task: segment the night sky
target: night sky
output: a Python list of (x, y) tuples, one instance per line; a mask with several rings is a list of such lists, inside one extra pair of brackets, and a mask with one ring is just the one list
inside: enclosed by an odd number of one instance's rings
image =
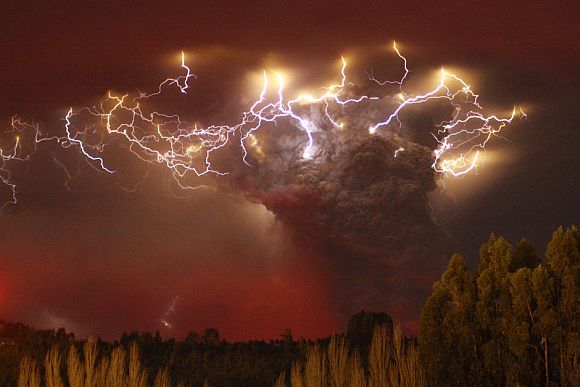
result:
[[(478, 246), (494, 231), (514, 242), (526, 235), (542, 253), (553, 228), (580, 221), (580, 170), (578, 116), (580, 56), (580, 32), (572, 2), (445, 2), (346, 2), (342, 1), (244, 2), (126, 2), (110, 7), (94, 1), (76, 5), (23, 1), (0, 5), (0, 128), (8, 127), (13, 114), (35, 121), (48, 131), (61, 131), (67, 108), (93, 104), (110, 90), (154, 89), (159, 82), (175, 73), (181, 49), (192, 57), (191, 67), (197, 77), (184, 107), (203, 119), (229, 119), (251, 94), (240, 86), (247, 74), (272, 60), (289, 68), (308, 68), (314, 80), (344, 53), (368, 53), (399, 41), (414, 73), (450, 66), (472, 79), (485, 104), (510, 111), (515, 103), (524, 107), (529, 118), (505, 129), (505, 140), (495, 138), (489, 147), (490, 162), (474, 174), (461, 179), (449, 179), (433, 191), (430, 204), (453, 249), (463, 253), (475, 269)], [(377, 261), (363, 260), (355, 263), (323, 234), (312, 233), (272, 197), (259, 201), (230, 188), (180, 192), (169, 184), (163, 170), (151, 168), (147, 180), (132, 193), (118, 187), (136, 185), (145, 171), (142, 166), (129, 166), (131, 172), (113, 179), (90, 168), (76, 152), (49, 145), (26, 164), (13, 167), (19, 187), (19, 202), (0, 211), (0, 318), (44, 328), (64, 327), (80, 336), (118, 337), (123, 331), (160, 330), (163, 336), (183, 337), (188, 331), (216, 327), (228, 339), (275, 338), (287, 327), (297, 336), (316, 337), (345, 329), (344, 303), (351, 310), (388, 306), (389, 289), (365, 289), (362, 284), (352, 285), (361, 296), (352, 302), (344, 272), (351, 266), (356, 275), (373, 271)], [(389, 312), (413, 333), (420, 303), (439, 269), (424, 276), (421, 262), (412, 260), (388, 267), (390, 284), (397, 277), (417, 282), (418, 292), (411, 287)], [(65, 187), (66, 175), (54, 160), (67, 164), (75, 177)], [(175, 310), (166, 316), (174, 327), (168, 330), (160, 321), (175, 298)], [(374, 288), (376, 277), (366, 285)]]

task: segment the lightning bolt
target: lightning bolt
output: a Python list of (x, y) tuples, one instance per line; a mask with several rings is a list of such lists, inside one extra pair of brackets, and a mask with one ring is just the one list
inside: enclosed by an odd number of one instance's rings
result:
[(169, 316), (175, 312), (176, 304), (179, 298), (178, 296), (175, 296), (172, 301), (170, 305), (164, 314), (160, 321), (164, 327), (168, 329), (172, 329), (173, 325), (168, 320)]
[(22, 140), (30, 131), (36, 135), (39, 131), (38, 125), (32, 122), (23, 121), (19, 116), (12, 116), (10, 128), (1, 135), (5, 138), (7, 138), (8, 146), (0, 145), (0, 181), (10, 190), (10, 198), (0, 206), (1, 209), (10, 204), (14, 204), (18, 203), (17, 196), (18, 189), (16, 184), (12, 179), (12, 173), (10, 169), (10, 165), (13, 161), (20, 162), (25, 162), (29, 160), (32, 154), (36, 152), (36, 141), (32, 141), (32, 149), (24, 150), (22, 144)]
[[(75, 109), (71, 107), (64, 118), (64, 135), (46, 137), (35, 125), (12, 118), (12, 144), (7, 148), (0, 148), (0, 180), (12, 191), (12, 198), (5, 204), (16, 203), (17, 188), (11, 177), (8, 165), (13, 161), (27, 161), (31, 154), (23, 154), (20, 144), (20, 135), (32, 128), (34, 132), (33, 151), (40, 142), (55, 141), (64, 148), (75, 148), (98, 170), (111, 174), (117, 173), (106, 161), (106, 148), (120, 143), (141, 161), (166, 167), (181, 189), (197, 189), (204, 185), (190, 185), (184, 181), (186, 176), (227, 175), (227, 171), (216, 170), (212, 165), (212, 155), (238, 137), (243, 156), (241, 161), (248, 165), (249, 149), (260, 158), (267, 157), (255, 133), (268, 125), (275, 126), (283, 120), (290, 122), (305, 135), (301, 158), (306, 163), (316, 157), (319, 151), (316, 140), (317, 134), (326, 128), (343, 129), (344, 125), (339, 118), (349, 106), (370, 103), (381, 98), (370, 95), (351, 95), (354, 84), (347, 78), (347, 59), (341, 57), (339, 81), (320, 89), (319, 93), (288, 96), (286, 81), (281, 73), (263, 71), (261, 92), (235, 125), (214, 124), (203, 126), (183, 120), (178, 114), (147, 110), (142, 106), (154, 97), (162, 95), (165, 89), (173, 87), (186, 95), (190, 90), (190, 81), (196, 78), (187, 64), (185, 53), (181, 52), (180, 62), (183, 74), (161, 82), (153, 92), (117, 95), (111, 92), (96, 106)], [(394, 125), (401, 127), (400, 114), (410, 106), (424, 104), (433, 100), (447, 101), (454, 108), (450, 119), (437, 125), (433, 134), (438, 146), (434, 149), (432, 169), (445, 176), (462, 176), (475, 169), (487, 144), (518, 116), (527, 117), (522, 110), (514, 107), (511, 115), (504, 117), (494, 114), (487, 114), (479, 102), (479, 97), (462, 78), (442, 68), (437, 86), (416, 95), (405, 91), (405, 83), (410, 72), (407, 61), (394, 41), (392, 49), (403, 63), (403, 75), (397, 80), (382, 81), (371, 75), (368, 80), (386, 88), (394, 85), (398, 87), (397, 100), (392, 111), (368, 127), (368, 135), (385, 135)], [(309, 118), (305, 107), (319, 108), (322, 113), (322, 121)], [(401, 147), (393, 153), (397, 158), (405, 149)], [(70, 180), (71, 175), (61, 163)]]

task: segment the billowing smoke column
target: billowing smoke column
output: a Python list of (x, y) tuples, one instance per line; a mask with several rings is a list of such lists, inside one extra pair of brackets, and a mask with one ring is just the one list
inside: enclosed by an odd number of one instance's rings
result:
[[(36, 129), (33, 143), (56, 142), (65, 148), (78, 149), (90, 165), (105, 173), (116, 174), (123, 164), (111, 162), (120, 153), (133, 155), (139, 161), (167, 168), (180, 189), (190, 189), (211, 185), (261, 203), (294, 231), (297, 238), (329, 258), (337, 280), (337, 312), (347, 314), (361, 308), (385, 309), (404, 321), (414, 320), (420, 303), (445, 261), (450, 239), (434, 219), (428, 195), (437, 187), (437, 179), (465, 174), (474, 170), (487, 143), (515, 118), (516, 110), (509, 117), (487, 116), (467, 82), (441, 68), (438, 83), (426, 92), (416, 94), (406, 91), (405, 82), (409, 74), (406, 60), (394, 44), (395, 52), (403, 62), (404, 73), (399, 80), (382, 81), (372, 76), (357, 86), (347, 79), (347, 62), (343, 58), (339, 82), (314, 92), (290, 97), (282, 74), (264, 71), (262, 89), (258, 97), (234, 125), (189, 123), (175, 113), (155, 110), (155, 100), (169, 87), (186, 94), (194, 77), (182, 56), (183, 75), (165, 80), (154, 93), (115, 95), (111, 93), (97, 106), (68, 110), (62, 135), (48, 136)], [(2, 181), (12, 189), (12, 202), (16, 201), (16, 188), (5, 165), (15, 160), (25, 160), (17, 138), (16, 143), (0, 154)], [(11, 134), (31, 127), (15, 120)], [(412, 117), (417, 114), (423, 117), (419, 125)]]
[[(383, 134), (368, 135), (369, 124), (382, 115), (397, 103), (387, 98), (372, 106), (358, 104), (348, 107), (308, 106), (302, 116), (316, 127), (314, 144), (307, 159), (303, 154), (309, 140), (299, 131), (300, 121), (291, 120), (259, 133), (250, 144), (247, 159), (251, 167), (233, 168), (228, 178), (219, 180), (221, 186), (234, 192), (243, 192), (245, 196), (264, 205), (295, 232), (297, 238), (309, 248), (316, 249), (329, 258), (329, 271), (334, 272), (336, 288), (336, 310), (343, 318), (362, 308), (386, 310), (405, 323), (416, 320), (424, 297), (446, 261), (451, 241), (433, 217), (428, 196), (436, 187), (437, 173), (433, 167), (433, 149), (421, 142), (420, 130), (401, 123), (401, 127)], [(336, 127), (326, 116), (327, 112), (341, 123)], [(443, 108), (449, 115), (451, 110)]]
[[(435, 171), (431, 168), (432, 150), (421, 145), (403, 140), (397, 141), (376, 136), (353, 140), (340, 145), (346, 148), (339, 153), (320, 155), (321, 161), (315, 168), (302, 162), (290, 166), (257, 164), (255, 175), (239, 175), (238, 188), (251, 198), (260, 202), (296, 231), (299, 237), (312, 247), (320, 249), (330, 258), (337, 276), (338, 312), (347, 315), (361, 308), (384, 309), (401, 318), (415, 314), (419, 305), (408, 305), (420, 300), (441, 268), (449, 245), (447, 237), (432, 217), (428, 195), (435, 187)], [(392, 154), (403, 145), (406, 150), (396, 158)], [(281, 171), (284, 178), (275, 178)]]

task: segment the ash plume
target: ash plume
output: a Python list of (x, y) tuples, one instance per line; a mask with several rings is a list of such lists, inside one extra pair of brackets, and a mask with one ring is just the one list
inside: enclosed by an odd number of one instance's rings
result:
[[(434, 279), (438, 276), (446, 260), (452, 241), (432, 213), (429, 194), (436, 189), (438, 173), (432, 169), (433, 149), (418, 140), (427, 138), (420, 131), (429, 132), (433, 127), (414, 128), (413, 121), (383, 135), (363, 136), (374, 116), (381, 114), (381, 106), (390, 104), (387, 97), (373, 109), (356, 107), (343, 116), (341, 129), (325, 124), (320, 111), (312, 108), (308, 115), (310, 121), (316, 123), (315, 152), (311, 159), (305, 161), (300, 155), (306, 143), (305, 134), (291, 122), (258, 132), (254, 150), (250, 150), (249, 167), (234, 167), (228, 178), (218, 180), (219, 187), (235, 192), (241, 192), (247, 199), (261, 203), (294, 232), (295, 237), (309, 249), (316, 249), (328, 259), (329, 270), (334, 270), (336, 294), (335, 312), (342, 318), (363, 308), (385, 310), (412, 329), (411, 322), (415, 320)], [(436, 116), (441, 109), (419, 113)]]

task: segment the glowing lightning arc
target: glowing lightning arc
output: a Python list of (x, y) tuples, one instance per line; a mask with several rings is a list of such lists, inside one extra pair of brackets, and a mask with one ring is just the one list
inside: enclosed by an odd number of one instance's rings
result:
[[(36, 126), (12, 118), (13, 145), (8, 148), (0, 148), (0, 181), (12, 191), (12, 198), (5, 204), (16, 203), (16, 185), (12, 180), (8, 164), (13, 160), (26, 161), (31, 155), (22, 153), (20, 136), (31, 127), (34, 131), (34, 152), (38, 143), (54, 140), (64, 148), (75, 147), (92, 163), (102, 171), (112, 174), (116, 171), (108, 166), (103, 154), (105, 147), (115, 142), (125, 142), (125, 148), (142, 161), (167, 167), (176, 181), (182, 189), (198, 188), (184, 183), (182, 178), (192, 173), (198, 176), (209, 174), (224, 175), (228, 173), (212, 168), (212, 155), (238, 135), (243, 155), (241, 160), (248, 165), (248, 145), (261, 157), (267, 157), (254, 134), (264, 126), (286, 120), (305, 133), (305, 144), (300, 157), (306, 162), (316, 157), (318, 151), (316, 141), (317, 132), (321, 131), (321, 125), (327, 125), (338, 130), (344, 127), (336, 112), (344, 112), (346, 106), (379, 100), (377, 96), (359, 95), (354, 97), (347, 95), (347, 89), (354, 84), (347, 80), (347, 59), (341, 57), (340, 82), (324, 87), (318, 95), (304, 94), (291, 98), (286, 95), (286, 84), (281, 74), (274, 73), (276, 81), (270, 82), (270, 72), (264, 70), (262, 87), (257, 99), (241, 114), (240, 121), (233, 125), (214, 124), (203, 127), (189, 124), (176, 114), (167, 114), (155, 111), (146, 114), (141, 105), (143, 101), (162, 94), (165, 88), (176, 87), (183, 95), (188, 93), (190, 80), (196, 78), (186, 63), (186, 55), (181, 51), (180, 61), (184, 74), (161, 82), (156, 90), (150, 93), (139, 92), (137, 96), (108, 94), (99, 106), (69, 109), (64, 119), (64, 136), (45, 137)], [(408, 65), (397, 44), (393, 42), (393, 50), (402, 61), (404, 73), (398, 81), (381, 81), (371, 75), (368, 80), (384, 87), (398, 85), (396, 104), (390, 113), (367, 128), (370, 135), (379, 135), (393, 124), (400, 126), (399, 114), (406, 108), (433, 100), (448, 101), (454, 108), (451, 118), (437, 126), (437, 131), (432, 134), (438, 144), (433, 153), (432, 169), (444, 175), (461, 176), (475, 169), (479, 159), (488, 142), (516, 117), (517, 108), (508, 117), (486, 115), (478, 101), (479, 97), (462, 78), (441, 68), (438, 84), (432, 89), (413, 96), (402, 90), (410, 72)], [(304, 106), (320, 106), (325, 122), (315, 122), (304, 113)], [(266, 97), (273, 82), (276, 87), (275, 98)], [(395, 159), (405, 150), (401, 147), (394, 152)], [(95, 124), (87, 125), (87, 119), (93, 119)], [(525, 118), (525, 113), (519, 108), (520, 116)]]

